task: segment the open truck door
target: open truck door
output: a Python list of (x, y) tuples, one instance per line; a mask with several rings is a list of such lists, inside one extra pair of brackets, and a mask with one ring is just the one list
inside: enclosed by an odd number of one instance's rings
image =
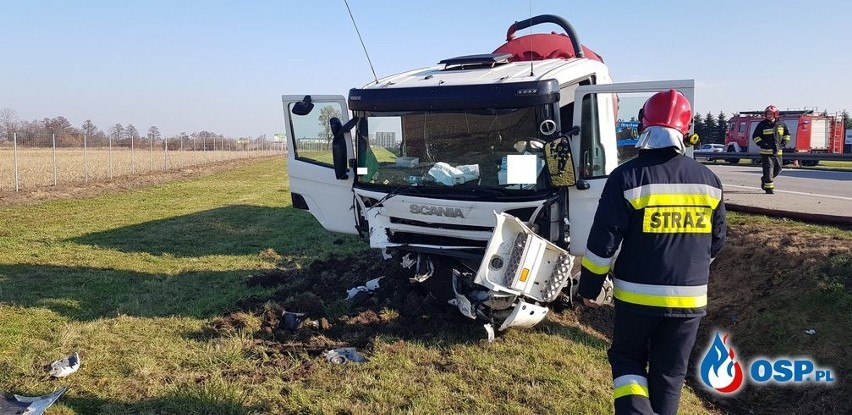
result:
[(308, 210), (326, 230), (357, 235), (353, 192), (354, 174), (349, 167), (349, 160), (354, 158), (351, 134), (339, 128), (349, 122), (349, 113), (344, 96), (310, 95), (286, 95), (282, 96), (287, 136), (289, 137), (288, 170), (293, 207)]
[[(584, 255), (590, 230), (603, 188), (609, 174), (620, 164), (636, 156), (639, 151), (633, 147), (639, 132), (625, 128), (617, 132), (617, 122), (636, 120), (639, 110), (650, 96), (658, 92), (674, 88), (684, 94), (694, 109), (694, 80), (673, 80), (671, 81), (658, 81), (581, 86), (576, 89), (574, 98), (575, 108), (581, 109), (574, 112), (574, 125), (580, 127), (579, 135), (573, 136), (571, 145), (576, 169), (577, 180), (576, 187), (569, 189), (570, 253), (574, 255)], [(690, 157), (693, 151), (692, 147), (687, 147), (687, 153)], [(690, 126), (690, 135), (694, 126)]]

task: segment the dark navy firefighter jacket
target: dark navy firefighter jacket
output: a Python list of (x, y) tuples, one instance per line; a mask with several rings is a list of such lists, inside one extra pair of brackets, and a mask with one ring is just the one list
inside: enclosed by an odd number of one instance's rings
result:
[[(594, 299), (599, 295), (606, 273), (613, 272), (615, 306), (638, 313), (656, 316), (679, 317), (701, 316), (705, 314), (710, 261), (722, 249), (726, 235), (725, 211), (721, 181), (713, 172), (693, 159), (679, 154), (672, 148), (640, 150), (639, 156), (617, 167), (607, 180), (596, 212), (582, 264), (579, 294), (585, 298)], [(612, 269), (610, 264), (620, 246), (620, 251)]]

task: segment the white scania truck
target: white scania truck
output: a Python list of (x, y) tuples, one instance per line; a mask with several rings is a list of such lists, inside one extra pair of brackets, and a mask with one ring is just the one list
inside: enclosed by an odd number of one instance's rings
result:
[[(582, 45), (570, 23), (558, 16), (542, 15), (511, 24), (506, 42), (492, 53), (444, 59), (435, 66), (389, 76), (350, 91), (348, 97), (304, 94), (282, 96), (289, 148), (288, 167), (293, 206), (310, 212), (327, 230), (359, 235), (371, 245), (415, 270), (413, 279), (446, 287), (451, 300), (465, 316), (484, 320), (502, 330), (511, 327), (531, 327), (543, 319), (552, 301), (568, 299), (577, 277), (570, 276), (575, 256), (583, 255), (596, 207), (607, 176), (616, 166), (635, 155), (633, 148), (621, 149), (616, 146), (616, 122), (632, 119), (651, 94), (674, 87), (693, 102), (694, 80), (613, 83), (602, 57)], [(565, 33), (536, 33), (515, 38), (515, 31), (546, 23), (559, 25)]]

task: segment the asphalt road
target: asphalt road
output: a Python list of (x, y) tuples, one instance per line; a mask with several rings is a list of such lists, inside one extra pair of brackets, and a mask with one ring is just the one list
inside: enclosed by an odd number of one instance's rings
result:
[(776, 189), (774, 195), (767, 195), (760, 188), (762, 172), (760, 166), (711, 164), (707, 166), (722, 179), (725, 192), (725, 202), (733, 208), (758, 213), (770, 214), (775, 211), (784, 216), (807, 220), (821, 220), (831, 222), (852, 224), (852, 172), (840, 171), (786, 169), (775, 179)]

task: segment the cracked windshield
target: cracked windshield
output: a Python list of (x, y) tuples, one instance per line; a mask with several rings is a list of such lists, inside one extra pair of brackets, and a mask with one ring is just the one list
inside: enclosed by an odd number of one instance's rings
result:
[(395, 187), (404, 186), (422, 186), (432, 188), (463, 189), (536, 190), (544, 188), (542, 142), (539, 138), (536, 108), (521, 109), (450, 112), (367, 113), (368, 146), (363, 139), (364, 132), (360, 130), (358, 183)]

